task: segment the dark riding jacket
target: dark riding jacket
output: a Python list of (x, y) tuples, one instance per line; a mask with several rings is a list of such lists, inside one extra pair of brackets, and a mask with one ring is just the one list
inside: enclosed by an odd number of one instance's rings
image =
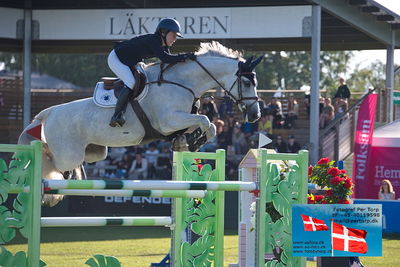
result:
[(158, 34), (145, 34), (115, 44), (114, 50), (120, 61), (124, 64), (130, 67), (134, 66), (138, 63), (148, 58), (155, 57), (159, 58), (162, 62), (170, 64), (171, 63), (175, 63), (183, 61), (187, 58), (187, 54), (177, 54), (175, 55), (170, 53), (168, 46), (162, 46), (162, 37)]

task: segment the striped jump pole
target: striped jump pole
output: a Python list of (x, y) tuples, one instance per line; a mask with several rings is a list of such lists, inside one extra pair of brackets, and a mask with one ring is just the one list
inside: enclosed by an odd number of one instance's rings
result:
[(45, 191), (45, 194), (57, 194), (75, 196), (104, 196), (127, 197), (132, 197), (136, 196), (147, 197), (155, 197), (178, 198), (204, 198), (207, 192), (203, 190), (144, 190), (108, 189), (56, 189), (52, 190)]
[(90, 226), (168, 226), (172, 224), (172, 220), (171, 217), (165, 216), (154, 216), (142, 217), (137, 216), (133, 217), (41, 217), (41, 227), (67, 227)]
[(199, 190), (222, 191), (252, 191), (257, 189), (257, 184), (253, 182), (227, 181), (210, 181), (206, 182), (198, 181), (180, 181), (176, 180), (172, 181), (158, 180), (153, 180), (149, 181), (145, 180), (123, 180), (119, 181), (99, 180), (44, 180), (44, 185), (45, 191), (59, 189), (116, 189), (139, 190)]

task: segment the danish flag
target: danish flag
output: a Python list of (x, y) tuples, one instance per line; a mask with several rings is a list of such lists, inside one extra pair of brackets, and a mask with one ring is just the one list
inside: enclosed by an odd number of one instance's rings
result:
[(349, 228), (343, 225), (332, 222), (332, 247), (334, 250), (338, 250), (352, 252), (361, 253), (365, 254), (368, 250), (368, 246), (365, 237), (366, 239), (367, 232), (364, 230)]
[(304, 228), (305, 231), (327, 231), (328, 229), (328, 227), (323, 220), (321, 220), (305, 215), (301, 214), (302, 220), (303, 220)]

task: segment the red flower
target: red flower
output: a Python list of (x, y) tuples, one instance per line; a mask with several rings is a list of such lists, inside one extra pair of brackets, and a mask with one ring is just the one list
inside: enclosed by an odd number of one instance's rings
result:
[(313, 168), (314, 167), (310, 166), (308, 168), (308, 176), (312, 176), (313, 172)]
[(346, 174), (347, 173), (346, 170), (345, 171), (344, 169), (340, 171), (342, 175), (343, 174)]
[(325, 198), (324, 197), (323, 195), (314, 195), (314, 197), (315, 201), (319, 202), (320, 201)]
[(328, 174), (334, 177), (335, 176), (339, 175), (341, 172), (338, 168), (329, 168), (327, 172)]
[(329, 158), (322, 158), (316, 163), (319, 165), (324, 165), (328, 163), (329, 163), (330, 159), (329, 161)]
[(352, 182), (350, 178), (348, 176), (345, 180), (344, 187), (348, 189), (350, 189), (351, 188), (353, 183)]
[(337, 203), (340, 204), (350, 204), (350, 201), (348, 200), (341, 200)]
[(337, 185), (341, 183), (342, 179), (343, 181), (344, 179), (338, 176), (336, 176), (330, 179), (330, 183), (333, 185)]
[(197, 158), (194, 159), (196, 166), (197, 164), (198, 170), (198, 171), (202, 171), (201, 170), (203, 166), (201, 163), (201, 160)]
[(315, 201), (310, 195), (307, 199), (308, 204), (315, 204)]
[(333, 196), (333, 192), (332, 189), (328, 189), (330, 190), (325, 191), (325, 193), (328, 197), (332, 197)]
[(324, 198), (321, 202), (321, 204), (328, 204), (328, 203)]

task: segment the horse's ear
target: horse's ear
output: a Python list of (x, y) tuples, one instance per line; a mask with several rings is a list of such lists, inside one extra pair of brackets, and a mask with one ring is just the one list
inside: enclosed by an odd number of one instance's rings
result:
[(255, 60), (256, 61), (251, 62), (250, 69), (253, 70), (254, 70), (255, 67), (260, 63), (263, 58), (263, 56), (260, 56), (260, 57)]

